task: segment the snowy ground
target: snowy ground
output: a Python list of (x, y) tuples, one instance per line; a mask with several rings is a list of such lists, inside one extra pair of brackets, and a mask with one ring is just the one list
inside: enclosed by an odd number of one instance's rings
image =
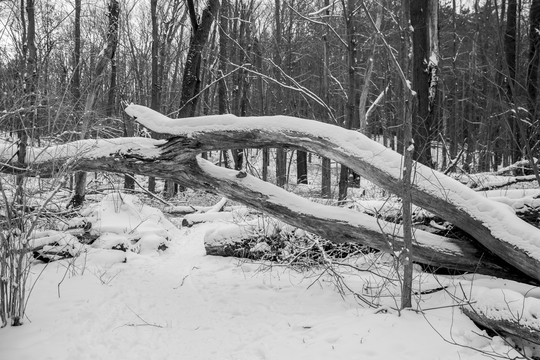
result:
[[(129, 211), (115, 205), (112, 210), (102, 204), (98, 207), (110, 238), (115, 226), (129, 235), (139, 231), (149, 239), (147, 244), (160, 242), (147, 234), (153, 231), (170, 240), (168, 250), (162, 251), (125, 252), (89, 247), (74, 261), (63, 260), (47, 264), (37, 263), (32, 266), (32, 281), (34, 285), (27, 309), (27, 318), (23, 326), (0, 328), (0, 360), (45, 359), (277, 359), (416, 359), (485, 359), (487, 354), (518, 356), (500, 337), (489, 338), (455, 307), (450, 293), (462, 291), (457, 279), (440, 279), (451, 286), (446, 290), (416, 298), (417, 305), (423, 312), (405, 311), (400, 314), (392, 309), (399, 300), (382, 292), (381, 306), (378, 310), (361, 305), (351, 296), (341, 297), (328, 275), (320, 276), (320, 269), (305, 274), (277, 266), (271, 269), (235, 259), (205, 256), (203, 242), (205, 235), (218, 229), (223, 223), (208, 223), (182, 229), (173, 228), (158, 212), (148, 212), (148, 219), (134, 219), (126, 215)], [(363, 288), (378, 292), (377, 281), (367, 273), (344, 275), (351, 286), (361, 293)], [(433, 279), (426, 277), (422, 287), (436, 286)]]

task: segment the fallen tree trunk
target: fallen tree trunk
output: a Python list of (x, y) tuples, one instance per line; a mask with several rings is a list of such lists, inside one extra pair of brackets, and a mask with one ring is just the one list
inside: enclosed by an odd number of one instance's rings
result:
[[(60, 170), (58, 164), (68, 165), (74, 170), (121, 172), (128, 172), (170, 179), (189, 187), (220, 193), (231, 199), (268, 213), (287, 223), (304, 229), (336, 242), (354, 241), (381, 250), (391, 252), (393, 243), (402, 246), (402, 238), (399, 226), (379, 220), (368, 215), (342, 208), (317, 204), (251, 176), (240, 176), (238, 171), (218, 167), (203, 159), (192, 156), (181, 158), (181, 154), (173, 160), (160, 154), (165, 141), (142, 138), (121, 138), (109, 140), (91, 140), (79, 141), (47, 149), (34, 149), (33, 166), (25, 171), (28, 175), (52, 174)], [(507, 266), (504, 262), (470, 242), (446, 238), (417, 230), (413, 257), (415, 261), (431, 266), (469, 272), (475, 272), (524, 281), (522, 274)], [(4, 159), (8, 151), (2, 151)], [(12, 167), (13, 171), (24, 170)]]
[(515, 339), (523, 339), (538, 345), (540, 342), (540, 327), (533, 327), (521, 324), (518, 320), (514, 319), (495, 317), (491, 317), (475, 310), (468, 306), (466, 306), (461, 308), (465, 315), (482, 328), (489, 329), (501, 336), (509, 336)]
[[(402, 192), (401, 170), (402, 156), (357, 132), (319, 122), (283, 116), (267, 117), (246, 117), (240, 118), (230, 115), (209, 116), (189, 119), (171, 119), (148, 108), (131, 104), (125, 111), (142, 124), (157, 132), (163, 132), (176, 136), (163, 147), (163, 154), (184, 156), (191, 151), (198, 152), (243, 147), (258, 147), (271, 145), (299, 147), (338, 161), (374, 183), (400, 196)], [(485, 198), (455, 180), (419, 163), (415, 163), (414, 179), (412, 189), (412, 203), (432, 212), (462, 229), (495, 254), (530, 277), (540, 280), (540, 230), (521, 220), (506, 206)], [(176, 153), (179, 148), (183, 149), (183, 155)]]
[(540, 345), (540, 299), (537, 292), (534, 288), (524, 291), (519, 287), (512, 289), (511, 286), (504, 288), (488, 288), (484, 287), (480, 284), (471, 284), (471, 288), (464, 293), (468, 299), (466, 303), (461, 306), (463, 313), (480, 326), (491, 330), (502, 336), (509, 336), (519, 340), (525, 340)]
[[(393, 244), (401, 245), (402, 239), (400, 227), (345, 209), (315, 204), (243, 173), (218, 167), (195, 156), (201, 152), (222, 149), (273, 146), (293, 146), (321, 154), (344, 164), (376, 184), (397, 194), (401, 194), (401, 156), (358, 133), (327, 124), (288, 117), (239, 118), (227, 115), (179, 120), (174, 120), (141, 106), (131, 105), (126, 111), (144, 125), (155, 131), (175, 135), (170, 141), (130, 138), (95, 141), (80, 141), (52, 148), (29, 151), (30, 168), (23, 170), (28, 173), (44, 174), (56, 171), (59, 165), (90, 171), (128, 172), (170, 179), (187, 186), (219, 193), (231, 199), (264, 211), (292, 225), (300, 227), (333, 241), (356, 241), (384, 251), (393, 251)], [(539, 230), (519, 220), (508, 207), (485, 198), (456, 181), (420, 164), (416, 164), (413, 191), (413, 202), (463, 229), (476, 239), (482, 246), (470, 242), (445, 238), (417, 230), (414, 252), (414, 260), (428, 265), (511, 278), (523, 281), (540, 280)], [(5, 163), (9, 163), (9, 152), (0, 152)], [(18, 172), (16, 168), (3, 166), (2, 171)]]

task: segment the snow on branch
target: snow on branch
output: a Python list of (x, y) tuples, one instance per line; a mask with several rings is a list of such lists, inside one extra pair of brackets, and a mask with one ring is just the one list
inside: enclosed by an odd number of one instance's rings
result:
[[(131, 105), (125, 111), (153, 131), (173, 135), (168, 141), (138, 138), (127, 138), (79, 141), (63, 145), (29, 151), (27, 174), (44, 174), (69, 161), (71, 170), (102, 171), (149, 175), (172, 180), (187, 186), (215, 192), (276, 216), (286, 222), (309, 230), (325, 237), (335, 237), (340, 241), (359, 241), (384, 250), (388, 250), (388, 240), (378, 227), (374, 229), (374, 223), (359, 224), (336, 207), (324, 210), (328, 216), (316, 217), (324, 212), (321, 208), (314, 213), (308, 209), (314, 208), (312, 203), (303, 203), (300, 209), (286, 201), (293, 197), (286, 191), (275, 201), (276, 187), (267, 183), (257, 190), (246, 185), (253, 177), (237, 178), (235, 170), (225, 174), (196, 158), (200, 152), (236, 148), (255, 148), (267, 146), (281, 146), (301, 148), (332, 159), (345, 165), (374, 183), (400, 196), (403, 189), (401, 179), (402, 156), (359, 133), (336, 126), (315, 121), (283, 116), (249, 117), (238, 118), (232, 115), (218, 115), (181, 119), (172, 119), (143, 106)], [(412, 189), (413, 203), (456, 225), (511, 266), (498, 261), (474, 243), (453, 247), (448, 244), (446, 238), (427, 240), (427, 236), (417, 232), (417, 261), (429, 262), (430, 257), (434, 259), (433, 263), (474, 272), (474, 265), (484, 269), (485, 274), (514, 268), (540, 282), (540, 230), (519, 219), (509, 206), (488, 199), (451, 178), (420, 164), (415, 164), (415, 174)], [(10, 157), (15, 149), (0, 145), (0, 162), (16, 166), (16, 161)], [(0, 171), (15, 173), (16, 169), (3, 166)], [(460, 256), (466, 264), (459, 264)]]
[[(171, 119), (145, 107), (133, 104), (127, 107), (126, 112), (142, 124), (155, 131), (174, 135), (178, 140), (173, 139), (165, 146), (172, 150), (177, 140), (184, 145), (188, 139), (199, 152), (213, 150), (244, 147), (279, 146), (299, 147), (332, 159), (347, 166), (376, 184), (400, 196), (402, 190), (401, 183), (402, 156), (359, 133), (325, 123), (285, 116), (244, 117), (240, 118), (232, 115), (215, 115), (182, 119)], [(540, 230), (518, 218), (510, 207), (485, 198), (452, 178), (416, 162), (412, 194), (413, 203), (428, 210), (463, 229), (483, 245), (513, 266), (534, 278), (540, 279)]]

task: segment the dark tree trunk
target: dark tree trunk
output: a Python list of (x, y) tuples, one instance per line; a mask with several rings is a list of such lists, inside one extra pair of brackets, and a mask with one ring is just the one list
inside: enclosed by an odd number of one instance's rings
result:
[[(282, 0), (275, 0), (275, 44), (274, 61), (277, 66), (281, 68), (282, 61), (281, 54), (282, 31), (281, 8), (281, 4)], [(287, 181), (287, 153), (285, 149), (279, 146), (276, 150), (276, 158), (275, 162), (276, 166), (276, 184), (281, 187), (284, 187)], [(283, 101), (284, 97), (281, 85), (278, 85), (278, 106), (276, 109), (283, 105)], [(275, 76), (277, 81), (281, 83), (281, 73), (280, 69), (275, 69)]]
[(322, 168), (321, 172), (322, 174), (321, 197), (324, 198), (328, 198), (328, 199), (332, 198), (331, 183), (331, 162), (330, 158), (322, 157)]
[(80, 89), (81, 65), (80, 56), (81, 58), (81, 0), (75, 0), (75, 8), (74, 31), (74, 42), (73, 65), (73, 73), (71, 83), (71, 92), (75, 101), (75, 106), (78, 107), (80, 101), (81, 95)]
[[(510, 107), (514, 107), (516, 87), (516, 42), (517, 20), (517, 0), (508, 0), (506, 26), (504, 41), (506, 65), (507, 69), (508, 77), (506, 80), (506, 94)], [(512, 112), (509, 116), (509, 120), (511, 131), (510, 149), (511, 163), (518, 161), (522, 156), (519, 124), (518, 123), (518, 119)]]
[[(134, 122), (131, 118), (124, 116), (124, 136), (127, 137), (133, 137), (134, 135)], [(134, 174), (131, 172), (124, 174), (124, 189), (133, 190), (134, 190), (135, 186)], [(153, 177), (149, 177), (154, 179), (154, 183), (155, 182), (155, 178)]]
[(110, 87), (109, 88), (107, 104), (106, 111), (106, 116), (110, 117), (113, 115), (115, 107), (116, 100), (117, 82), (117, 66), (116, 59), (112, 57), (111, 62)]
[[(254, 53), (256, 64), (257, 69), (261, 74), (263, 73), (263, 68), (262, 59), (263, 61), (262, 50), (259, 41), (256, 37), (254, 40)], [(260, 106), (259, 115), (265, 115), (265, 105), (264, 80), (262, 75), (258, 78), (258, 84), (259, 98)], [(264, 181), (268, 181), (269, 153), (268, 148), (262, 148), (262, 178)]]
[[(95, 78), (91, 85), (87, 96), (83, 115), (83, 119), (80, 134), (80, 139), (86, 139), (89, 134), (89, 128), (94, 117), (93, 114), (98, 93), (102, 82), (105, 69), (108, 63), (114, 58), (118, 41), (118, 23), (120, 8), (118, 0), (111, 0), (108, 7), (109, 13), (109, 21), (107, 34), (106, 47), (101, 53), (94, 71)], [(77, 172), (75, 178), (75, 193), (69, 205), (75, 207), (80, 207), (83, 203), (85, 199), (86, 183), (86, 173), (82, 172)]]
[(297, 150), (297, 184), (308, 184), (308, 180), (307, 173), (308, 169), (307, 164), (307, 154), (306, 152), (301, 150)]
[[(539, 84), (538, 83), (538, 75), (540, 60), (540, 0), (532, 0), (530, 12), (529, 47), (529, 63), (527, 71), (527, 76), (528, 108), (532, 121), (530, 122), (534, 124), (539, 114), (538, 95)], [(538, 139), (536, 135), (534, 139)]]
[[(220, 0), (209, 0), (201, 16), (200, 22), (197, 21), (197, 17), (193, 0), (188, 0), (188, 9), (192, 25), (192, 34), (186, 60), (184, 67), (183, 77), (181, 90), (180, 107), (178, 111), (178, 117), (183, 118), (191, 117), (195, 116), (200, 93), (201, 81), (200, 77), (203, 53), (205, 46), (206, 46), (212, 25), (220, 7)], [(178, 184), (174, 184), (168, 182), (165, 184), (167, 197), (173, 197), (179, 190)]]
[(221, 78), (218, 83), (218, 114), (224, 114), (229, 113), (227, 103), (228, 103), (227, 92), (227, 79), (224, 77), (227, 72), (227, 64), (229, 60), (228, 52), (229, 8), (228, 0), (222, 0), (222, 4), (220, 10), (219, 42), (219, 75)]
[(430, 78), (427, 70), (427, 66), (429, 59), (429, 38), (428, 28), (429, 0), (415, 0), (410, 2), (410, 19), (413, 30), (412, 39), (413, 56), (412, 63), (412, 88), (417, 93), (418, 103), (418, 109), (417, 114), (413, 120), (413, 138), (415, 142), (415, 159), (420, 162), (428, 166), (432, 166), (431, 151), (431, 142), (432, 138), (431, 119), (429, 115), (429, 90)]
[(184, 68), (182, 86), (181, 91), (180, 108), (178, 112), (178, 117), (183, 118), (195, 116), (195, 113), (201, 85), (200, 72), (202, 61), (203, 52), (207, 42), (212, 24), (216, 16), (220, 6), (219, 0), (209, 0), (207, 5), (202, 13), (200, 23), (196, 21), (197, 16), (194, 12), (193, 0), (188, 0), (190, 15), (192, 21), (193, 29), (188, 52)]
[[(347, 39), (347, 57), (348, 79), (348, 90), (345, 117), (346, 115), (344, 127), (348, 129), (356, 129), (360, 128), (357, 108), (356, 104), (357, 98), (356, 61), (357, 39), (355, 24), (355, 4), (354, 0), (347, 0), (347, 9), (343, 9), (346, 27)], [(341, 165), (339, 183), (338, 200), (343, 201), (346, 199), (349, 185), (349, 178), (352, 174), (346, 166)]]
[[(323, 73), (322, 86), (323, 98), (328, 105), (330, 99), (329, 90), (329, 46), (328, 35), (326, 32), (323, 36), (323, 47), (324, 51), (323, 58)], [(331, 183), (331, 160), (325, 157), (322, 157), (321, 172), (321, 198), (332, 198)], [(329, 7), (329, 0), (325, 0), (324, 5), (326, 9), (324, 14), (328, 20), (330, 14)]]
[[(151, 60), (151, 108), (157, 111), (160, 111), (161, 94), (161, 90), (159, 72), (159, 51), (160, 47), (159, 34), (159, 29), (157, 15), (157, 0), (151, 0), (151, 13), (152, 35)], [(148, 190), (152, 193), (156, 192), (156, 177), (149, 177), (148, 182)], [(126, 185), (129, 180), (129, 177), (126, 177)]]

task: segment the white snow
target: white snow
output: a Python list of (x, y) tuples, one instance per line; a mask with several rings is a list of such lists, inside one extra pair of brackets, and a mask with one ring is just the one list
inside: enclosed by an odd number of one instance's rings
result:
[[(499, 337), (490, 339), (456, 308), (450, 291), (415, 297), (415, 308), (424, 312), (405, 311), (400, 314), (393, 309), (399, 301), (394, 288), (372, 274), (341, 269), (344, 278), (355, 291), (374, 298), (381, 305), (376, 309), (361, 306), (351, 295), (340, 296), (329, 277), (322, 269), (302, 272), (276, 267), (269, 271), (261, 271), (260, 264), (242, 263), (235, 259), (204, 256), (203, 240), (209, 232), (221, 232), (228, 225), (223, 222), (207, 223), (179, 230), (173, 228), (163, 218), (151, 227), (156, 233), (168, 233), (171, 237), (167, 251), (141, 254), (93, 248), (75, 260), (64, 260), (46, 265), (39, 263), (32, 265), (30, 286), (34, 285), (27, 309), (27, 318), (23, 326), (0, 328), (0, 358), (12, 360), (41, 359), (67, 360), (76, 359), (280, 359), (349, 359), (353, 358), (417, 360), (446, 359), (485, 359), (484, 354), (473, 348), (493, 354), (518, 355)], [(143, 205), (131, 196), (110, 196), (87, 212), (87, 216), (94, 216), (102, 230), (130, 233), (146, 218), (159, 218), (160, 211)], [(445, 284), (457, 289), (463, 288), (455, 279), (417, 274), (415, 285), (424, 289)], [(527, 306), (523, 316), (538, 315), (537, 303)], [(473, 282), (461, 279), (465, 287)], [(503, 304), (498, 296), (498, 306)]]
[[(135, 117), (138, 122), (155, 131), (175, 135), (191, 136), (199, 132), (257, 130), (261, 130), (285, 134), (291, 131), (309, 133), (313, 136), (325, 139), (339, 147), (341, 151), (351, 156), (362, 159), (376, 168), (399, 179), (401, 175), (402, 156), (378, 143), (357, 132), (320, 122), (285, 116), (240, 117), (232, 115), (214, 115), (181, 119), (172, 119), (144, 106), (132, 104), (124, 110), (130, 115)], [(508, 243), (540, 263), (540, 230), (516, 217), (511, 207), (486, 198), (473, 190), (465, 187), (457, 181), (421, 164), (415, 164), (414, 183), (415, 187), (457, 206), (485, 225), (493, 236)], [(536, 276), (531, 270), (529, 275)]]
[[(151, 158), (153, 156), (158, 156), (160, 152), (157, 146), (164, 143), (166, 140), (159, 140), (143, 138), (126, 138), (91, 140), (81, 140), (61, 145), (53, 145), (49, 147), (28, 147), (27, 152), (26, 161), (29, 163), (37, 161), (48, 161), (58, 159), (66, 160), (64, 159), (72, 159), (68, 161), (74, 162), (81, 157), (92, 158), (106, 157), (119, 152), (123, 153), (138, 154)], [(6, 141), (0, 139), (0, 157), (5, 161), (9, 161), (17, 153), (17, 147), (15, 143)]]

